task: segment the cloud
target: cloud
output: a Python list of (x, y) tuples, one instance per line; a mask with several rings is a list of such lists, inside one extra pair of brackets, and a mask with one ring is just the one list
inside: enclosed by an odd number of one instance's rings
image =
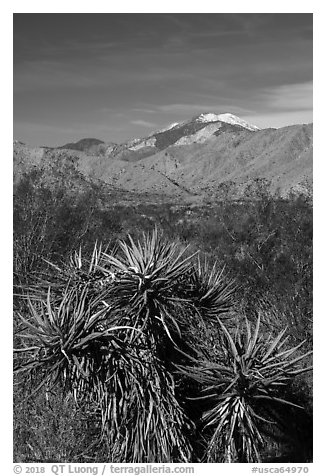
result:
[(308, 123), (313, 122), (313, 81), (307, 81), (299, 83), (286, 84), (271, 88), (266, 88), (261, 90), (254, 99), (254, 104), (257, 108), (255, 112), (244, 114), (242, 118), (262, 128), (275, 127), (283, 127), (288, 125)]
[(262, 114), (258, 113), (253, 115), (242, 116), (242, 118), (252, 124), (256, 125), (261, 128), (276, 128), (283, 127), (296, 124), (305, 124), (313, 122), (313, 116), (312, 111), (304, 110), (297, 110), (299, 111), (279, 112), (275, 112), (267, 114)]
[(85, 72), (80, 65), (70, 65), (63, 61), (47, 60), (39, 61), (27, 61), (14, 70), (14, 92), (36, 91), (52, 89), (58, 90), (64, 88), (90, 88), (95, 87), (104, 82), (105, 78), (100, 75), (94, 75), (91, 71)]
[(155, 123), (142, 120), (138, 119), (140, 120), (134, 120), (129, 122), (132, 124), (147, 127), (155, 127), (158, 125)]
[(15, 66), (14, 73), (14, 92), (20, 93), (32, 91), (74, 89), (78, 88), (83, 89), (118, 87), (141, 87), (144, 83), (149, 83), (157, 86), (169, 81), (174, 84), (192, 80), (193, 76), (191, 71), (163, 66), (148, 65), (147, 60), (140, 61), (136, 65), (121, 56), (115, 59), (107, 57), (103, 61), (99, 61), (92, 59), (75, 59), (72, 61), (68, 59), (54, 60), (50, 59), (46, 60), (27, 60), (22, 63)]
[(144, 108), (138, 107), (140, 108), (131, 108), (130, 111), (135, 112), (141, 112), (147, 114), (152, 114), (157, 112), (156, 110), (148, 108)]
[(282, 85), (272, 89), (262, 92), (267, 108), (272, 110), (293, 111), (312, 110), (313, 104), (313, 81), (301, 83), (296, 84)]
[(247, 114), (254, 111), (249, 109), (222, 102), (214, 101), (216, 102), (210, 101), (209, 103), (183, 104), (170, 104), (157, 106), (157, 108), (160, 112), (169, 113), (183, 113), (210, 112), (222, 113), (223, 112), (231, 112), (237, 114)]

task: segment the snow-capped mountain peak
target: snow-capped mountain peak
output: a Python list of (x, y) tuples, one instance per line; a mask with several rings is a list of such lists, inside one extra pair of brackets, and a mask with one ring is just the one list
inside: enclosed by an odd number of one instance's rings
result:
[(237, 125), (252, 131), (257, 131), (261, 129), (254, 125), (250, 124), (244, 120), (230, 113), (214, 114), (216, 113), (206, 112), (208, 113), (203, 113), (193, 119), (197, 122), (203, 123), (207, 123), (218, 122), (218, 121), (226, 123), (233, 125)]
[(196, 119), (197, 122), (202, 122), (206, 123), (211, 122), (216, 122), (220, 120), (219, 117), (219, 115), (217, 115), (214, 113), (201, 113)]
[(133, 154), (137, 153), (137, 157), (141, 155), (148, 155), (151, 149), (162, 150), (172, 145), (179, 146), (205, 142), (226, 132), (231, 132), (233, 133), (246, 131), (255, 132), (261, 129), (230, 113), (216, 114), (212, 112), (204, 112), (197, 116), (193, 117), (189, 120), (182, 122), (175, 122), (154, 132), (152, 132), (146, 137), (133, 139), (121, 144), (115, 152), (117, 156), (125, 157), (129, 154)]
[(237, 116), (234, 115), (230, 113), (225, 113), (215, 116), (218, 118), (217, 120), (231, 124), (236, 125), (238, 125), (250, 130), (255, 131), (261, 130), (260, 129), (260, 128), (254, 125), (250, 124)]

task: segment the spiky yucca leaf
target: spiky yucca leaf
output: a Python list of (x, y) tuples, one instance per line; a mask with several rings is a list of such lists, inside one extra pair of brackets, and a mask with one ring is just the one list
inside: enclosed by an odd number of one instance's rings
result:
[(110, 359), (110, 373), (111, 377), (107, 379), (106, 385), (99, 383), (98, 390), (98, 401), (102, 402), (101, 412), (104, 435), (107, 441), (111, 460), (117, 462), (131, 462), (135, 463), (154, 462), (189, 462), (191, 458), (191, 449), (188, 439), (188, 434), (192, 430), (192, 426), (177, 400), (175, 394), (175, 385), (173, 376), (167, 371), (163, 363), (148, 349), (135, 349), (135, 357), (122, 360), (114, 357)]
[[(45, 378), (41, 383), (57, 382), (60, 377), (71, 387), (81, 386), (79, 380), (88, 379), (94, 371), (94, 362), (102, 358), (101, 348), (107, 349), (112, 346), (113, 340), (117, 341), (120, 332), (128, 327), (118, 325), (117, 321), (114, 316), (109, 314), (107, 308), (95, 300), (90, 303), (88, 299), (88, 284), (79, 293), (68, 286), (64, 292), (61, 301), (53, 303), (51, 297), (51, 291), (49, 287), (46, 301), (28, 299), (29, 319), (20, 315), (22, 331), (16, 336), (22, 339), (28, 345), (15, 351), (21, 353), (25, 353), (27, 357), (24, 363), (19, 365), (15, 370), (17, 372), (26, 371), (31, 374), (36, 371), (45, 372)], [(99, 324), (105, 318), (106, 324), (105, 328)]]
[(208, 323), (216, 322), (217, 318), (222, 316), (227, 318), (227, 313), (231, 310), (235, 303), (234, 297), (236, 288), (234, 282), (226, 278), (224, 272), (224, 268), (218, 271), (216, 262), (213, 266), (209, 266), (206, 258), (202, 258), (198, 256), (197, 261), (194, 265), (191, 273), (189, 276), (189, 283), (187, 287), (189, 297), (204, 320)]
[(129, 235), (129, 242), (120, 242), (120, 253), (115, 256), (104, 254), (104, 261), (101, 267), (102, 273), (113, 277), (113, 283), (108, 292), (108, 299), (112, 307), (126, 316), (133, 327), (140, 328), (145, 332), (154, 333), (158, 342), (166, 337), (173, 342), (176, 335), (181, 336), (181, 328), (187, 326), (187, 315), (185, 311), (191, 304), (189, 300), (185, 298), (183, 290), (192, 265), (191, 261), (194, 256), (187, 256), (187, 247), (181, 247), (178, 243), (165, 241), (155, 229), (152, 235), (144, 235), (142, 240), (136, 244)]
[(74, 251), (69, 257), (68, 262), (63, 262), (59, 264), (44, 260), (48, 266), (47, 271), (41, 273), (33, 278), (33, 284), (22, 286), (23, 293), (20, 297), (26, 297), (27, 295), (34, 300), (42, 300), (46, 299), (47, 290), (51, 286), (52, 294), (52, 302), (56, 298), (60, 301), (67, 287), (68, 286), (76, 291), (80, 293), (85, 286), (88, 285), (88, 297), (91, 298), (95, 296), (101, 291), (112, 281), (109, 274), (104, 275), (101, 271), (101, 265), (103, 258), (103, 252), (102, 245), (96, 242), (93, 249), (91, 256), (84, 255), (80, 247), (78, 251)]
[(260, 453), (264, 440), (264, 424), (273, 424), (271, 408), (279, 404), (296, 405), (282, 398), (282, 388), (290, 383), (295, 376), (312, 369), (309, 367), (303, 368), (301, 362), (312, 352), (294, 356), (304, 343), (292, 348), (284, 348), (288, 340), (283, 330), (277, 337), (268, 336), (266, 339), (260, 332), (260, 318), (258, 317), (254, 330), (247, 321), (245, 330), (237, 329), (233, 337), (221, 321), (220, 325), (224, 336), (224, 346), (214, 362), (202, 359), (192, 367), (178, 367), (184, 374), (200, 383), (203, 389), (203, 394), (199, 399), (204, 400), (209, 407), (204, 413), (202, 419), (205, 426), (213, 428), (213, 433), (207, 449), (207, 460), (225, 462), (251, 462), (260, 461)]

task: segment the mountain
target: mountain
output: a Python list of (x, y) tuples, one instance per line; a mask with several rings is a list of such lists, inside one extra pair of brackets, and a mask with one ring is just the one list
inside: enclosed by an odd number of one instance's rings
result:
[(227, 113), (217, 115), (213, 113), (203, 113), (183, 123), (175, 123), (164, 129), (159, 130), (144, 138), (132, 140), (120, 145), (111, 152), (113, 156), (122, 160), (129, 161), (137, 161), (154, 154), (171, 146), (185, 145), (189, 144), (202, 143), (212, 136), (218, 136), (224, 132), (251, 131), (256, 131), (260, 129), (257, 126), (251, 125), (234, 115)]
[(69, 143), (56, 148), (61, 149), (66, 149), (79, 151), (84, 152), (89, 155), (104, 155), (109, 153), (115, 148), (117, 144), (113, 143), (106, 143), (101, 140), (93, 138), (86, 138), (82, 139), (75, 143)]
[(172, 124), (143, 138), (134, 139), (121, 144), (116, 144), (95, 139), (86, 139), (50, 150), (46, 148), (32, 149), (16, 141), (14, 145), (15, 169), (18, 174), (32, 166), (44, 168), (45, 163), (67, 164), (67, 160), (81, 175), (89, 180), (101, 181), (117, 189), (132, 192), (164, 195), (167, 199), (189, 200), (201, 197), (218, 197), (221, 191), (227, 186), (233, 197), (240, 197), (258, 180), (268, 181), (272, 193), (277, 191), (285, 197), (290, 191), (304, 191), (312, 185), (312, 145), (313, 128), (312, 124), (295, 125), (276, 129), (261, 129), (229, 113), (218, 114), (207, 112), (194, 117), (187, 121)]

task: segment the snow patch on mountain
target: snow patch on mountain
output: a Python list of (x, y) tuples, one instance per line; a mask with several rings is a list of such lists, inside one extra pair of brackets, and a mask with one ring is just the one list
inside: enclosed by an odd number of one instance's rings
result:
[(196, 119), (197, 122), (205, 122), (203, 123), (215, 122), (220, 121), (219, 116), (214, 113), (201, 113)]
[(227, 123), (241, 126), (247, 129), (252, 131), (256, 131), (260, 130), (260, 128), (254, 125), (250, 124), (237, 116), (234, 115), (230, 113), (224, 113), (217, 116), (215, 117), (219, 118), (217, 120)]
[(186, 145), (196, 143), (202, 143), (206, 141), (213, 136), (214, 132), (215, 132), (221, 128), (222, 126), (221, 122), (217, 122), (217, 123), (208, 124), (207, 126), (201, 129), (195, 133), (194, 134), (181, 137), (174, 145), (178, 146), (179, 145)]
[(214, 114), (216, 113), (203, 113), (194, 119), (196, 122), (209, 123), (221, 121), (233, 125), (237, 125), (245, 128), (252, 131), (256, 131), (261, 130), (257, 126), (250, 124), (237, 116), (230, 113)]
[(176, 122), (171, 124), (170, 125), (155, 132), (156, 133), (160, 133), (171, 130), (172, 129), (177, 126), (179, 126), (179, 124), (180, 123)]

